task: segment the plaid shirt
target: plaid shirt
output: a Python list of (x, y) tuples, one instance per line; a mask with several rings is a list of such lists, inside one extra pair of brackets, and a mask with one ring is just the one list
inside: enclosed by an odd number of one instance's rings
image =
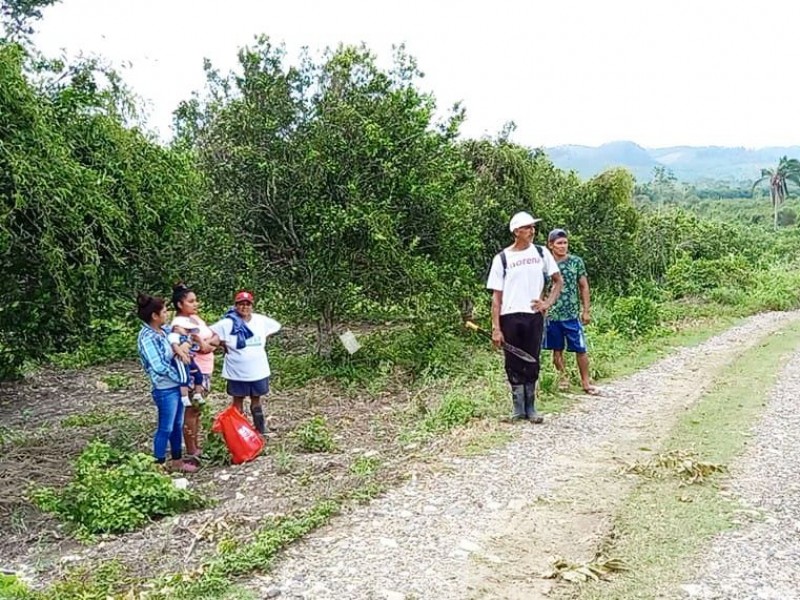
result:
[(145, 323), (138, 334), (137, 345), (141, 362), (149, 378), (154, 389), (167, 389), (177, 387), (181, 383), (181, 379), (172, 359), (174, 354), (166, 335), (170, 329), (162, 327), (163, 335), (161, 335)]

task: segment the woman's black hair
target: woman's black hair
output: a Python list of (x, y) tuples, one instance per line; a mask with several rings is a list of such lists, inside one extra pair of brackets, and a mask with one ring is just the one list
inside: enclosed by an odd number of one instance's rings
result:
[(173, 289), (171, 301), (175, 310), (179, 310), (178, 304), (184, 300), (188, 295), (194, 291), (183, 282), (177, 282), (173, 287)]
[(140, 292), (137, 296), (137, 313), (140, 319), (146, 323), (150, 323), (153, 314), (161, 311), (165, 307), (165, 302), (163, 298), (151, 296)]

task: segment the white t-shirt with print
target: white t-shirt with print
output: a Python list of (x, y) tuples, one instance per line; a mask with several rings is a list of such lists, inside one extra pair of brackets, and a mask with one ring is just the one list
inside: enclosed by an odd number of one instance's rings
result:
[(544, 284), (543, 270), (550, 276), (559, 272), (559, 268), (549, 249), (543, 247), (543, 260), (535, 246), (531, 244), (526, 250), (516, 251), (509, 248), (504, 249), (507, 261), (507, 267), (504, 279), (502, 262), (499, 255), (494, 256), (487, 283), (487, 289), (502, 291), (503, 295), (500, 314), (523, 313), (535, 313), (531, 306), (532, 301), (541, 297)]
[(224, 379), (236, 381), (256, 381), (269, 377), (271, 373), (265, 348), (267, 337), (279, 331), (281, 327), (280, 323), (264, 315), (253, 313), (250, 320), (246, 322), (248, 328), (253, 332), (253, 336), (246, 340), (246, 346), (240, 350), (236, 348), (237, 337), (232, 335), (233, 321), (228, 318), (224, 318), (211, 326), (211, 330), (219, 336), (220, 340), (226, 343), (227, 351), (224, 358), (222, 373)]

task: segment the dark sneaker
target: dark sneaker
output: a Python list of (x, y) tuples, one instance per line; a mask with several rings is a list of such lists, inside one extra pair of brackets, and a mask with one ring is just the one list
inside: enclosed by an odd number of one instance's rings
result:
[(536, 413), (527, 418), (533, 424), (542, 424), (544, 419), (543, 418), (540, 414)]

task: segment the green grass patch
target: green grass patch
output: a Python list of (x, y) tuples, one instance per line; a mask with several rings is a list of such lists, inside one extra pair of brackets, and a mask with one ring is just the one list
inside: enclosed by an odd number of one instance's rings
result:
[(511, 432), (503, 430), (496, 430), (494, 431), (488, 431), (480, 432), (469, 438), (463, 449), (462, 454), (466, 456), (475, 456), (484, 454), (507, 443), (513, 439)]
[[(701, 485), (689, 485), (685, 477), (644, 477), (616, 517), (613, 536), (601, 550), (607, 556), (621, 557), (631, 566), (630, 571), (611, 582), (585, 585), (575, 589), (562, 589), (561, 597), (588, 599), (616, 599), (651, 598), (686, 579), (691, 572), (691, 559), (715, 534), (734, 527), (730, 517), (737, 505), (722, 497), (714, 484), (717, 477), (710, 468), (702, 480), (709, 480)], [(800, 323), (795, 322), (779, 334), (770, 336), (762, 343), (745, 353), (720, 374), (712, 389), (680, 420), (663, 448), (661, 457), (691, 456), (697, 465), (727, 466), (743, 449), (753, 423), (758, 419), (768, 393), (791, 354), (800, 343)]]
[(133, 378), (130, 374), (124, 373), (111, 373), (102, 377), (101, 381), (107, 386), (109, 391), (119, 391), (127, 389), (133, 384)]
[(320, 502), (310, 509), (298, 515), (269, 521), (266, 526), (262, 528), (251, 542), (246, 544), (231, 544), (195, 574), (178, 575), (156, 586), (159, 591), (147, 597), (153, 600), (173, 600), (203, 598), (222, 598), (228, 593), (232, 578), (268, 568), (279, 551), (287, 545), (328, 522), (330, 518), (340, 510), (340, 503), (328, 500)]
[(377, 456), (360, 456), (355, 459), (348, 469), (350, 473), (359, 477), (363, 477), (364, 478), (373, 476), (380, 466), (381, 462)]
[(127, 421), (130, 417), (118, 411), (112, 412), (106, 409), (94, 409), (86, 412), (73, 414), (61, 420), (61, 426), (67, 428), (93, 427), (100, 425), (115, 425)]
[(27, 586), (15, 576), (0, 573), (0, 598), (7, 600), (24, 600), (27, 596), (29, 592)]

